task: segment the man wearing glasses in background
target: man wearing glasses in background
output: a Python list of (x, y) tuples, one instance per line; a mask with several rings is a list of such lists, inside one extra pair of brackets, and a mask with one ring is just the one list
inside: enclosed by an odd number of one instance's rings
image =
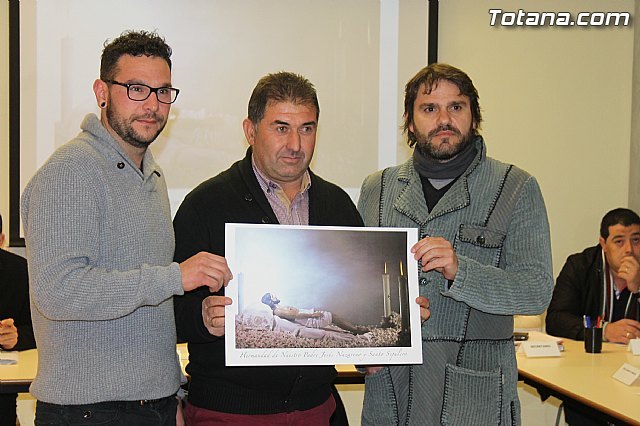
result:
[(33, 325), (39, 352), (38, 373), (29, 391), (37, 398), (36, 424), (172, 425), (176, 423), (177, 400), (174, 396), (179, 387), (180, 373), (175, 347), (176, 341), (172, 297), (203, 285), (217, 292), (232, 277), (224, 258), (208, 253), (198, 253), (178, 264), (173, 262), (174, 236), (164, 175), (148, 148), (166, 125), (171, 105), (176, 99), (179, 91), (171, 86), (171, 48), (155, 33), (129, 31), (104, 46), (99, 77), (92, 86), (102, 114), (86, 116), (77, 137), (57, 150), (32, 178), (22, 195), (22, 212), (30, 276)]

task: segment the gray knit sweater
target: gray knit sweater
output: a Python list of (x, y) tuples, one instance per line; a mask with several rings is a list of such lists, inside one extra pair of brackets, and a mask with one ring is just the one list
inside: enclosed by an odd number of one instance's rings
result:
[(30, 289), (33, 323), (39, 354), (38, 374), (29, 391), (39, 400), (59, 404), (83, 404), (114, 400), (158, 399), (175, 393), (179, 386), (179, 365), (175, 349), (176, 340), (172, 301), (172, 295), (183, 293), (179, 265), (173, 262), (174, 238), (165, 179), (149, 150), (143, 158), (143, 172), (135, 166), (94, 114), (86, 115), (81, 125), (82, 132), (74, 139), (56, 150), (29, 182), (22, 196), (21, 203), (30, 279)]

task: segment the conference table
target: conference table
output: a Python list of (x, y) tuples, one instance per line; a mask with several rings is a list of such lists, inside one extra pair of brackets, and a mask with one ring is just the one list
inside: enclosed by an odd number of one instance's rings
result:
[(17, 358), (17, 363), (12, 365), (0, 364), (0, 393), (19, 393), (28, 392), (28, 388), (36, 374), (37, 370), (38, 354), (36, 349), (19, 352), (11, 352), (6, 355), (0, 352), (0, 359), (11, 357), (12, 358)]
[[(13, 365), (0, 364), (0, 393), (19, 393), (28, 392), (30, 384), (35, 377), (37, 372), (38, 354), (37, 349), (18, 352), (12, 352), (9, 356), (17, 358), (17, 363)], [(363, 376), (351, 365), (340, 365), (336, 367), (338, 371), (338, 376), (334, 382), (337, 384), (363, 383)], [(183, 371), (188, 361), (188, 352), (186, 344), (177, 344), (177, 350)], [(1, 351), (0, 353), (0, 359), (3, 358)]]
[[(608, 420), (615, 424), (628, 424), (640, 426), (640, 383), (629, 386), (618, 381), (611, 376), (625, 363), (640, 368), (640, 356), (635, 356), (627, 350), (627, 346), (603, 342), (602, 353), (592, 354), (585, 352), (583, 342), (564, 339), (564, 349), (560, 357), (528, 358), (522, 353), (517, 354), (519, 378), (540, 391), (541, 396), (552, 395), (564, 401), (584, 406), (593, 411), (596, 417)], [(18, 361), (16, 365), (0, 365), (0, 393), (28, 392), (28, 388), (37, 371), (37, 349), (17, 353)], [(363, 377), (353, 366), (338, 366), (339, 374), (336, 383), (363, 383)], [(177, 349), (183, 369), (188, 361), (188, 353), (185, 344), (180, 344)]]
[(625, 362), (640, 369), (640, 356), (635, 356), (627, 350), (627, 345), (603, 343), (602, 352), (595, 354), (584, 352), (584, 342), (562, 339), (565, 348), (560, 357), (528, 358), (522, 353), (517, 354), (519, 378), (539, 391), (540, 395), (544, 397), (552, 395), (568, 404), (578, 405), (586, 410), (590, 416), (618, 425), (623, 424), (640, 425), (640, 383), (626, 385), (612, 377)]

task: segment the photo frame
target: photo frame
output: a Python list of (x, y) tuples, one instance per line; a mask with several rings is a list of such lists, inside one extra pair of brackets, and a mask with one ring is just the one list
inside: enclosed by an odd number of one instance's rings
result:
[(415, 299), (418, 295), (418, 265), (409, 249), (417, 242), (418, 234), (416, 228), (377, 228), (236, 224), (226, 224), (225, 255), (234, 276), (224, 293), (234, 301), (225, 310), (226, 360), (227, 366), (370, 364), (406, 364), (422, 362), (420, 311)]

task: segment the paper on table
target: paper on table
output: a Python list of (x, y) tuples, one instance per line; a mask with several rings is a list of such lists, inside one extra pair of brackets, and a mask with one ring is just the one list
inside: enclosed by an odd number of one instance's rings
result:
[[(564, 351), (563, 339), (559, 337), (554, 336), (538, 331), (529, 331), (528, 342), (541, 342), (554, 341), (558, 344), (558, 348), (560, 351)], [(515, 346), (518, 352), (522, 354), (522, 349), (519, 341), (515, 341)]]
[(18, 352), (14, 351), (0, 351), (0, 365), (6, 364), (4, 365), (10, 364), (12, 365), (17, 363), (18, 359)]

